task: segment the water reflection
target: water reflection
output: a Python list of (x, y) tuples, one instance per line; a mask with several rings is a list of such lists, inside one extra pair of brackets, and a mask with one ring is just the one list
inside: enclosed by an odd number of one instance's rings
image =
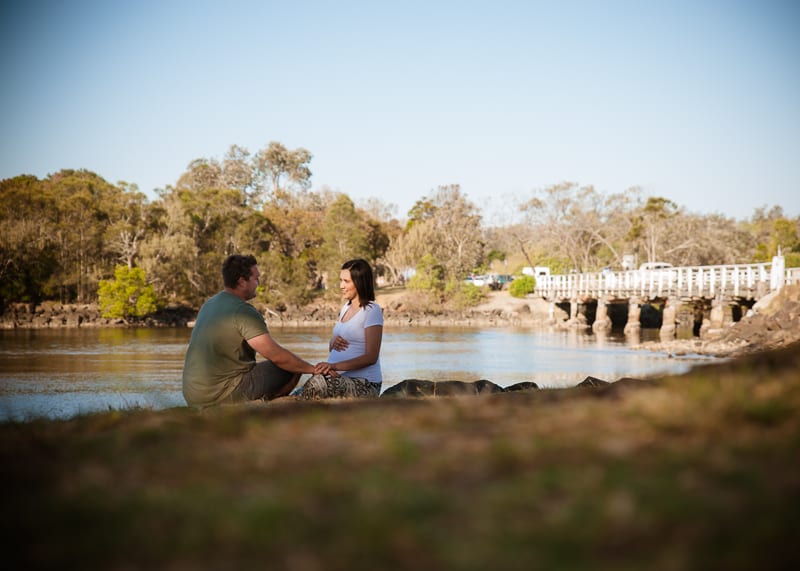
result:
[[(184, 354), (190, 334), (188, 329), (79, 329), (0, 331), (0, 420), (23, 420), (39, 416), (63, 418), (94, 411), (138, 407), (160, 409), (185, 405), (181, 393), (181, 376)], [(488, 379), (503, 386), (523, 381), (533, 381), (543, 387), (570, 387), (590, 375), (612, 381), (622, 377), (683, 372), (699, 359), (680, 358), (629, 349), (630, 340), (621, 334), (596, 335), (579, 331), (551, 332), (520, 329), (414, 328), (386, 331), (381, 356), (384, 374), (384, 388), (408, 378), (469, 381)], [(327, 358), (328, 327), (302, 329), (274, 329), (273, 334), (280, 343), (313, 363)]]

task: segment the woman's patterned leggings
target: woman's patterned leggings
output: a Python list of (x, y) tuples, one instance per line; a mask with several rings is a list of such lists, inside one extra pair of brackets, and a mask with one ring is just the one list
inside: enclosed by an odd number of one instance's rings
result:
[(380, 384), (371, 382), (364, 378), (351, 378), (343, 375), (339, 376), (313, 375), (305, 384), (300, 395), (303, 399), (312, 400), (331, 398), (371, 398), (378, 397), (380, 393)]

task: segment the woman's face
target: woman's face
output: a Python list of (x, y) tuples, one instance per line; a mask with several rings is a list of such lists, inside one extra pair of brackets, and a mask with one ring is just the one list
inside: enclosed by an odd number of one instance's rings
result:
[(348, 301), (353, 301), (358, 296), (356, 287), (353, 282), (349, 268), (340, 271), (340, 289), (344, 298)]

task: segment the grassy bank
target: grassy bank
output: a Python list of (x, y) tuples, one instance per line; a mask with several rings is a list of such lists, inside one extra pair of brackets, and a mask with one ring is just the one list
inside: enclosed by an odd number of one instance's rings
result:
[(300, 570), (456, 569), (471, 570), (502, 569), (780, 569), (796, 562), (800, 520), (800, 346), (697, 369), (684, 376), (639, 383), (474, 397), (310, 403), (290, 401), (226, 408), (200, 413), (187, 410), (114, 412), (69, 420), (0, 425), (0, 469), (2, 473), (2, 531), (14, 568), (191, 569), (266, 568)]

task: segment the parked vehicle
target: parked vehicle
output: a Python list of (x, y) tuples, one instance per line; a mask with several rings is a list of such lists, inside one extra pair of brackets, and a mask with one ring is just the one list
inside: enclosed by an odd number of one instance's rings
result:
[(469, 283), (478, 287), (481, 287), (485, 285), (489, 285), (489, 276), (483, 275), (471, 275), (464, 279), (466, 283)]
[(642, 271), (653, 270), (668, 269), (673, 267), (672, 264), (664, 262), (647, 262), (642, 264), (641, 263), (639, 270)]
[(491, 274), (487, 275), (471, 275), (466, 277), (464, 281), (478, 287), (487, 286), (495, 290), (500, 290), (507, 284), (514, 280), (514, 276), (506, 274)]

